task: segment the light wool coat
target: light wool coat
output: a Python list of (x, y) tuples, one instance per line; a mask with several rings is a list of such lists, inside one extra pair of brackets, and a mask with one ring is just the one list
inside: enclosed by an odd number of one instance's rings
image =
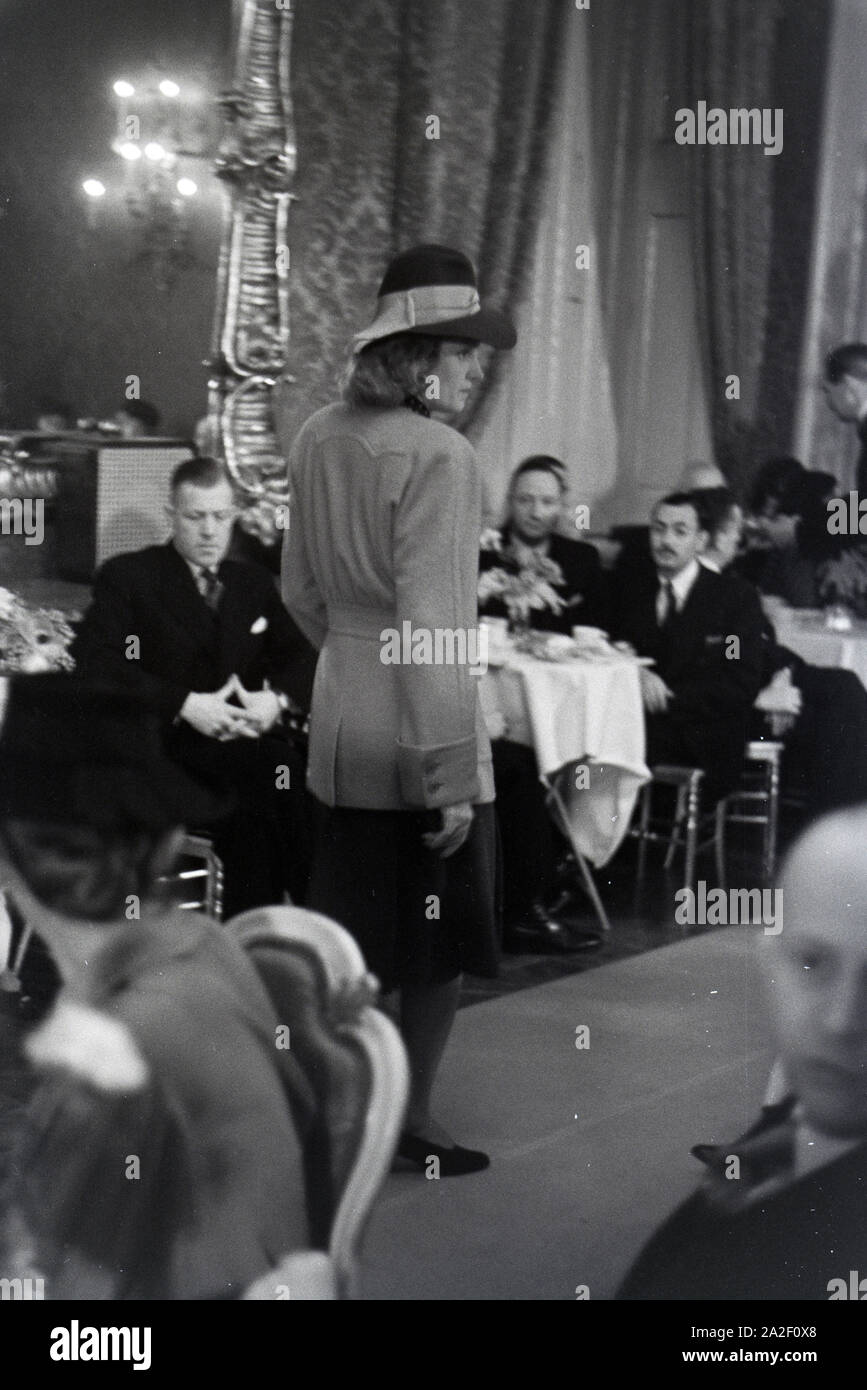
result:
[(425, 631), (473, 629), (477, 623), (477, 578), (481, 507), (478, 467), (472, 445), (454, 429), (405, 409), (359, 409), (340, 404), (324, 408), (305, 422), (289, 455), (290, 523), (284, 542), (282, 581), (284, 601), (294, 620), (320, 653), (313, 686), (308, 787), (324, 804), (371, 809), (435, 808), (461, 801), (493, 801), (490, 746), (478, 699), (478, 679), (466, 664), (392, 664), (382, 661), (388, 628), (403, 633), (403, 622)]

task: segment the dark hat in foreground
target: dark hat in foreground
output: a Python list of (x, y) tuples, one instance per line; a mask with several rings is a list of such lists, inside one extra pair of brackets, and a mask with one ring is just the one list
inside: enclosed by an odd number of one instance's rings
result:
[(354, 337), (354, 352), (358, 353), (371, 343), (399, 333), (411, 333), (472, 340), (500, 349), (514, 348), (517, 338), (514, 327), (507, 314), (481, 305), (474, 267), (464, 253), (436, 244), (424, 244), (409, 249), (395, 256), (389, 265), (380, 287), (376, 314), (372, 324)]
[(194, 781), (162, 753), (157, 716), (132, 692), (69, 674), (16, 675), (0, 685), (0, 819), (15, 818), (85, 825), (108, 831), (144, 829), (165, 830), (175, 826), (204, 823), (226, 812), (227, 804)]

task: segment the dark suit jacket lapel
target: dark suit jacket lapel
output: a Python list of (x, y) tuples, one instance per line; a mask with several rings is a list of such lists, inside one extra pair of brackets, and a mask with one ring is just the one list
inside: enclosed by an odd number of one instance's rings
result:
[(707, 612), (706, 607), (708, 599), (707, 589), (713, 587), (711, 572), (701, 565), (698, 574), (676, 619), (674, 631), (680, 634), (693, 634), (706, 625)]
[(241, 571), (230, 561), (225, 561), (220, 565), (219, 575), (224, 587), (219, 608), (219, 667), (221, 680), (235, 672), (239, 674), (244, 665), (252, 638), (250, 628), (260, 614), (256, 604), (252, 602)]
[(558, 565), (563, 576), (563, 584), (560, 592), (567, 606), (565, 610), (571, 614), (573, 622), (578, 623), (582, 621), (581, 613), (582, 601), (573, 602), (579, 594), (583, 600), (582, 587), (584, 576), (580, 571), (580, 551), (576, 554), (571, 548), (573, 543), (555, 533), (550, 538), (548, 557), (551, 561)]
[(169, 541), (160, 555), (161, 564), (158, 585), (159, 591), (156, 597), (163, 612), (171, 617), (178, 627), (183, 647), (187, 649), (190, 645), (206, 649), (213, 646), (214, 636), (213, 619), (201, 596), (189, 567), (186, 562)]

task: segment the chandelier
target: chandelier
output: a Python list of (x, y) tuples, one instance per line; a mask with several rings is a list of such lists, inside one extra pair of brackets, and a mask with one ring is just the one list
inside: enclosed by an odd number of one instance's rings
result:
[(178, 273), (196, 262), (190, 250), (190, 220), (213, 157), (215, 141), (213, 100), (205, 93), (159, 73), (150, 73), (134, 82), (123, 77), (112, 83), (115, 106), (115, 132), (110, 147), (116, 159), (110, 173), (86, 178), (81, 185), (90, 207), (89, 225), (95, 226), (101, 217), (97, 209), (111, 203), (122, 207), (139, 232), (135, 261), (149, 269), (157, 289), (167, 291)]

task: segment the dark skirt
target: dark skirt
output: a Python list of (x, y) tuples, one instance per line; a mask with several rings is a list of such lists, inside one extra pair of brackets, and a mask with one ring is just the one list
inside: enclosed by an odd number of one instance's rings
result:
[(470, 833), (460, 851), (445, 859), (425, 849), (421, 835), (442, 825), (438, 811), (384, 811), (326, 806), (316, 802), (316, 845), (307, 906), (336, 920), (354, 936), (384, 993), (403, 986), (445, 983), (465, 971), (488, 978), (497, 975), (501, 908), (499, 851), (494, 804), (476, 805)]

